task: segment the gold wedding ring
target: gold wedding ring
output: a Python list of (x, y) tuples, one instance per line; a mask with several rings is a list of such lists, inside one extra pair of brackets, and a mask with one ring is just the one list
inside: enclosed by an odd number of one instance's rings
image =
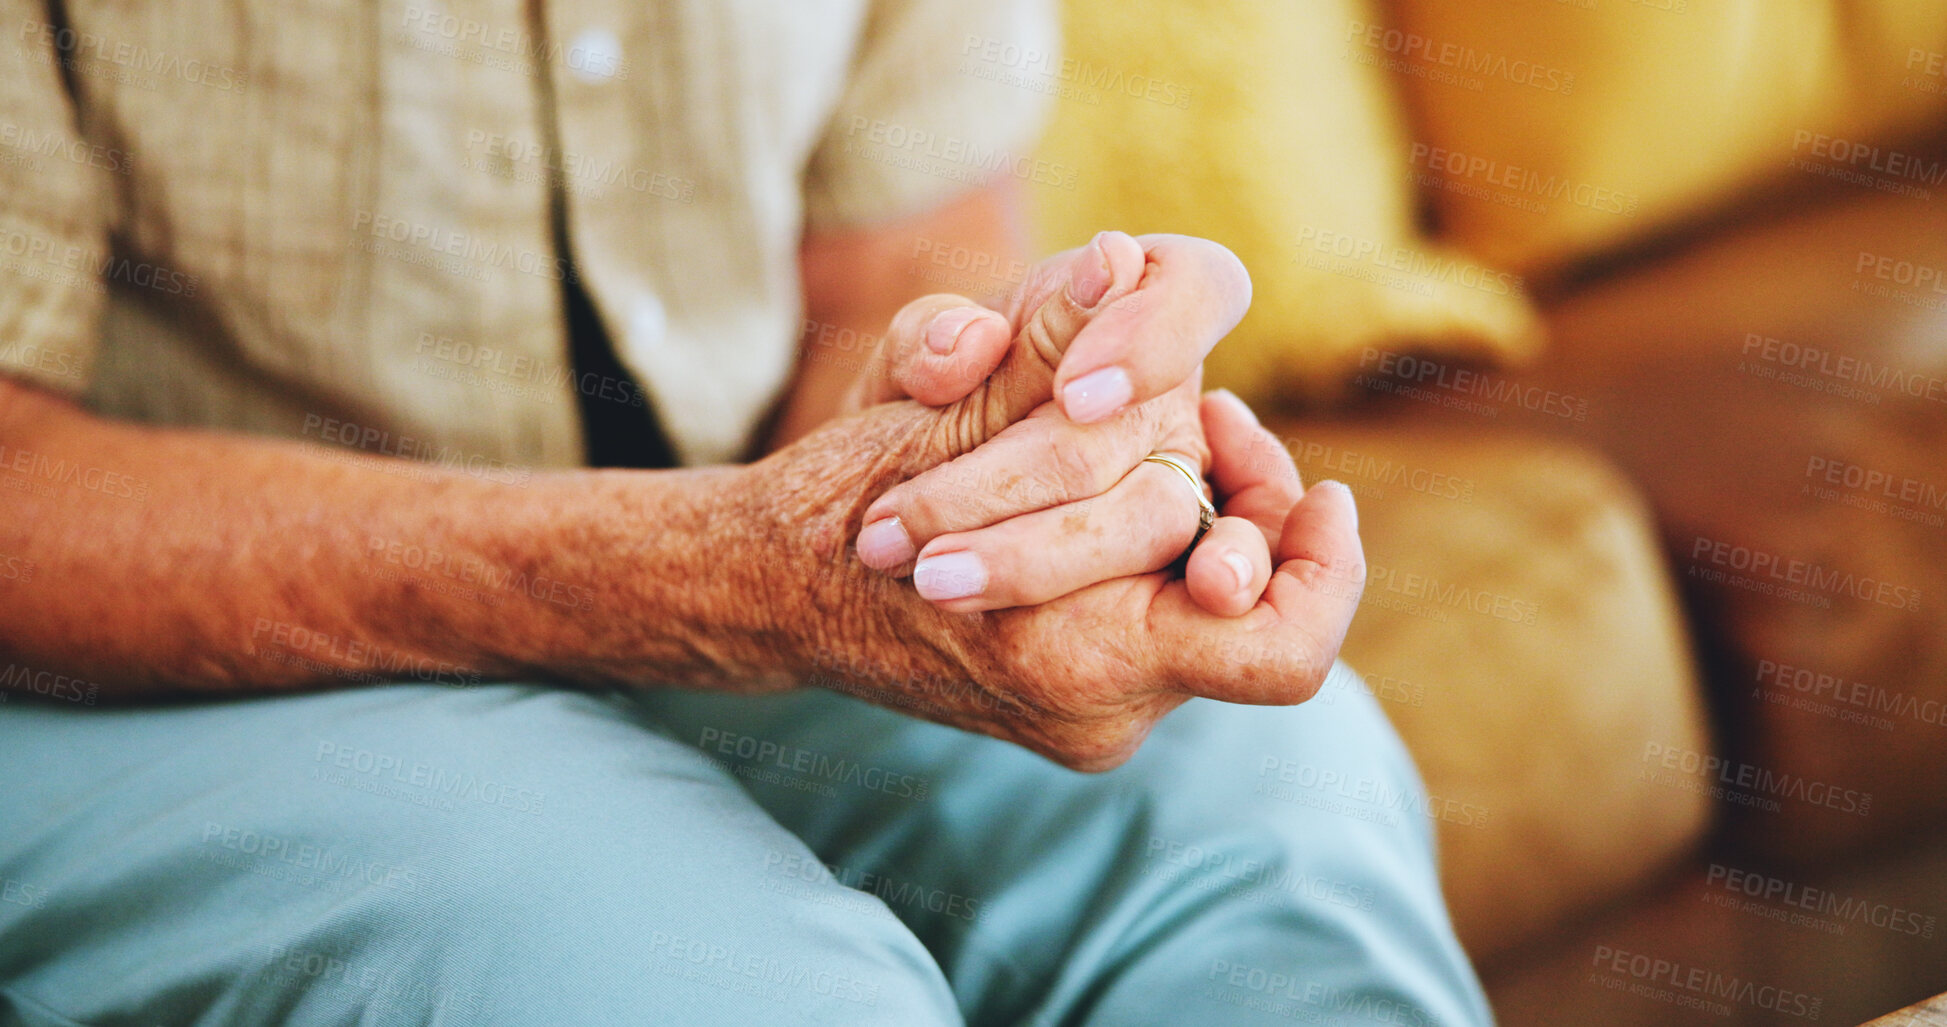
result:
[(1193, 538), (1176, 562), (1183, 564), (1209, 530), (1217, 516), (1217, 511), (1205, 492), (1205, 485), (1200, 472), (1188, 458), (1176, 453), (1159, 451), (1143, 458), (1143, 462), (1153, 462), (1173, 468), (1189, 483), (1198, 506), (1199, 523)]

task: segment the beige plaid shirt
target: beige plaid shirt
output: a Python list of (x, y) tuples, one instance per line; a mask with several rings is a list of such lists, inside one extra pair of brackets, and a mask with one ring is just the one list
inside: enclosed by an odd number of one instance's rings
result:
[[(572, 373), (562, 311), (562, 277), (576, 267), (624, 364), (645, 387), (680, 458), (693, 464), (734, 458), (788, 376), (801, 330), (796, 248), (805, 229), (849, 226), (917, 211), (994, 174), (1020, 174), (1042, 104), (1036, 91), (986, 75), (966, 55), (994, 45), (1048, 53), (1053, 19), (1036, 0), (382, 0), (366, 3), (307, 0), (68, 0), (60, 23), (45, 2), (0, 1), (0, 370), (75, 396), (109, 416), (300, 437), (490, 472), (511, 465), (573, 465), (583, 458), (575, 394), (626, 395), (619, 384)], [(571, 256), (557, 249), (552, 215), (557, 182)]]

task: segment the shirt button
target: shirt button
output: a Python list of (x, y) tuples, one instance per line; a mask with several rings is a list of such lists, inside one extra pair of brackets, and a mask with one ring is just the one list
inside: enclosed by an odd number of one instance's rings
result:
[(605, 28), (592, 27), (582, 31), (571, 43), (564, 57), (569, 70), (584, 82), (599, 83), (618, 77), (622, 64), (622, 43), (613, 32)]

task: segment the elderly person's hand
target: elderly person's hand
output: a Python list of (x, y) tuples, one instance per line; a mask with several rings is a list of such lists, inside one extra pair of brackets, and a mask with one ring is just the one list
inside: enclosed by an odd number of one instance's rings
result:
[[(849, 542), (889, 489), (972, 453), (986, 452), (1044, 407), (1062, 361), (1104, 318), (1102, 311), (1053, 294), (1025, 321), (993, 374), (958, 401), (936, 409), (910, 401), (881, 403), (840, 419), (735, 474), (733, 507), (714, 518), (728, 553), (753, 572), (741, 582), (752, 608), (764, 612), (745, 636), (716, 641), (718, 662), (842, 689), (880, 704), (1017, 742), (1075, 768), (1102, 769), (1124, 761), (1163, 714), (1193, 694), (1246, 703), (1287, 704), (1305, 701), (1321, 685), (1352, 617), (1365, 575), (1351, 494), (1333, 483), (1304, 491), (1287, 453), (1235, 398), (1216, 393), (1197, 404), (1195, 433), (1209, 439), (1210, 471), (1224, 514), (1191, 561), (1188, 581), (1155, 571), (1096, 581), (1040, 604), (968, 615), (945, 608), (851, 558)], [(1183, 479), (1154, 464), (1158, 487), (1147, 502), (1178, 517), (1194, 508)], [(1127, 543), (1112, 532), (1149, 530), (1140, 519), (1082, 528), (1094, 555)], [(1129, 413), (1129, 430), (1150, 431), (1142, 446), (1183, 440), (1158, 432), (1159, 418)], [(1250, 569), (1246, 589), (1210, 585), (1235, 580), (1219, 552), (1241, 556)], [(1119, 270), (1102, 303), (1135, 287)], [(1111, 490), (1112, 506), (1139, 506)], [(1063, 417), (1050, 433), (1074, 428)], [(1062, 538), (1058, 522), (1046, 534)]]
[[(1045, 338), (1034, 351), (1050, 372), (1022, 382), (1034, 403), (1017, 422), (987, 424), (988, 443), (889, 491), (867, 511), (857, 550), (867, 566), (900, 575), (911, 572), (921, 595), (961, 613), (1035, 604), (1111, 578), (1153, 571), (1172, 564), (1196, 535), (1198, 513), (1181, 472), (1143, 459), (1155, 452), (1174, 453), (1199, 470), (1209, 461), (1197, 415), (1201, 360), (1242, 315), (1250, 300), (1249, 277), (1228, 250), (1204, 239), (1105, 232), (1085, 246), (1043, 261), (997, 312), (959, 296), (937, 295), (916, 300), (900, 312), (847, 408), (907, 397), (937, 406), (961, 399), (988, 376), (1032, 312), (1052, 303), (1079, 329), (1070, 347)], [(1226, 546), (1227, 532), (1198, 550), (1195, 594), (1214, 612), (1242, 612), (1258, 597), (1246, 555)]]

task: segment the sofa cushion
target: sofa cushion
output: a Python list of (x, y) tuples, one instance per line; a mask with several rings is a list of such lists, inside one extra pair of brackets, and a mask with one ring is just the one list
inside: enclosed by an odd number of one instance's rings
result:
[(1375, 20), (1366, 0), (1236, 4), (1223, 0), (1069, 0), (1065, 5), (1066, 52), (1060, 60), (976, 48), (965, 60), (971, 72), (1008, 75), (1058, 98), (1037, 166), (1050, 172), (1029, 187), (1041, 243), (1049, 249), (1078, 245), (1103, 228), (1184, 233), (1216, 239), (1236, 252), (1254, 276), (1255, 298), (1248, 316), (1209, 362), (1209, 382), (1229, 386), (1252, 401), (1336, 393), (1364, 347), (1382, 342), (1486, 360), (1519, 357), (1537, 347), (1536, 322), (1518, 277), (1484, 268), (1422, 238), (1414, 228), (1414, 195), (1402, 176), (1407, 147), (1390, 84), (1379, 67), (1350, 58), (1339, 43), (1348, 23)]
[(1891, 0), (1534, 0), (1518, 3), (1393, 0), (1394, 34), (1348, 34), (1347, 48), (1391, 60), (1416, 116), (1412, 172), (1439, 213), (1446, 238), (1501, 266), (1532, 275), (1661, 230), (1760, 179), (1856, 175), (1930, 193), (1947, 181), (1947, 165), (1904, 152), (1899, 136), (1938, 119), (1947, 106), (1947, 5)]
[(1642, 779), (1640, 755), (1647, 743), (1710, 752), (1701, 699), (1675, 601), (1642, 503), (1602, 459), (1583, 449), (1480, 428), (1453, 432), (1408, 422), (1360, 426), (1294, 421), (1278, 425), (1308, 482), (1331, 476), (1350, 484), (1359, 503), (1370, 578), (1343, 653), (1403, 733), (1427, 780), (1441, 841), (1443, 877), (1461, 938), (1479, 961), (1627, 892), (1691, 849), (1706, 829), (1706, 802), (1694, 792)]

